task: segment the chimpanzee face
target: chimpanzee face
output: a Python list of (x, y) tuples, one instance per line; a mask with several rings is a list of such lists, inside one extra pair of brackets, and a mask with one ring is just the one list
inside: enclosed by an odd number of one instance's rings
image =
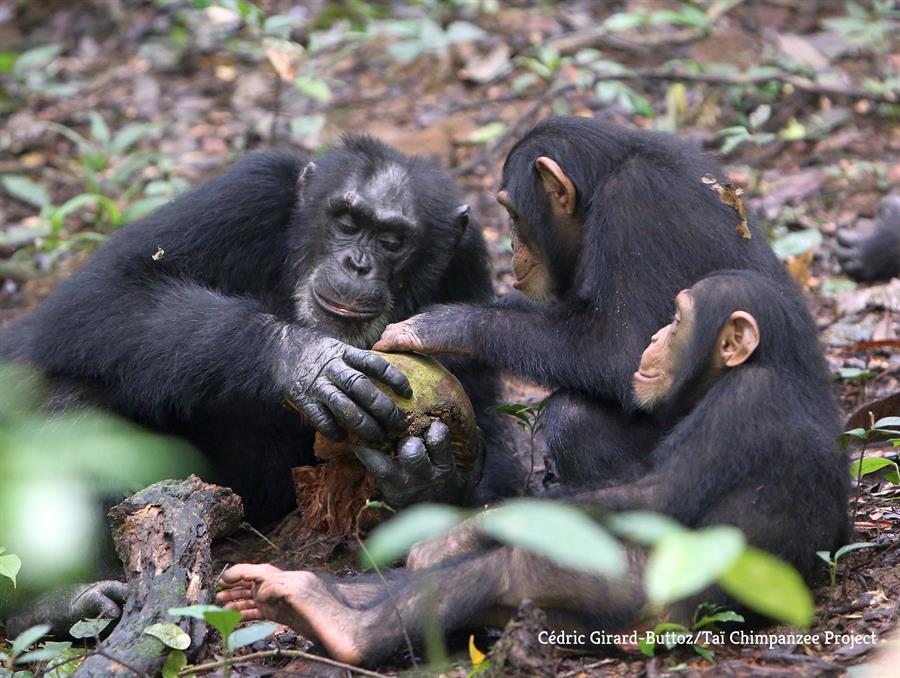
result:
[(661, 329), (652, 337), (650, 343), (642, 354), (640, 365), (633, 377), (633, 387), (635, 400), (639, 407), (646, 410), (652, 410), (662, 402), (670, 391), (693, 333), (694, 317), (693, 296), (685, 289), (676, 296), (676, 311), (672, 322)]
[(507, 191), (500, 191), (496, 199), (508, 212), (511, 222), (513, 257), (512, 265), (516, 280), (512, 286), (534, 301), (545, 304), (552, 303), (556, 298), (551, 277), (532, 234), (531, 227), (511, 202)]
[(297, 295), (301, 307), (301, 317), (313, 318), (333, 331), (334, 336), (354, 345), (367, 346), (374, 342), (390, 320), (396, 292), (402, 284), (404, 269), (421, 243), (424, 233), (417, 219), (414, 200), (407, 187), (405, 171), (398, 166), (389, 166), (362, 183), (352, 176), (342, 188), (327, 199), (318, 224), (320, 249), (315, 267), (307, 279), (301, 282)]

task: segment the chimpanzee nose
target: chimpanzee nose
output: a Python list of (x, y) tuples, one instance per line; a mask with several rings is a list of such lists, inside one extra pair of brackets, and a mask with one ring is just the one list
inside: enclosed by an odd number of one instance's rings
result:
[(361, 252), (353, 252), (348, 254), (343, 258), (342, 265), (344, 269), (347, 273), (361, 277), (367, 276), (372, 270), (372, 266), (370, 258), (365, 254)]

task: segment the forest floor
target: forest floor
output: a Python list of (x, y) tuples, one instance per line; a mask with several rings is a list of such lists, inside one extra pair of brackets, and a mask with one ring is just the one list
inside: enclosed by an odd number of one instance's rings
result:
[[(900, 71), (896, 14), (879, 2), (846, 8), (844, 2), (731, 2), (694, 6), (707, 21), (674, 2), (620, 2), (615, 26), (604, 3), (566, 2), (536, 8), (527, 3), (475, 3), (296, 3), (286, 0), (257, 2), (273, 22), (258, 21), (216, 5), (202, 10), (197, 3), (108, 1), (24, 3), (0, 0), (0, 176), (24, 180), (0, 185), (0, 323), (31, 308), (96, 245), (125, 221), (210, 176), (250, 149), (292, 143), (314, 152), (346, 130), (369, 132), (406, 152), (430, 154), (453, 170), (489, 243), (499, 294), (508, 290), (512, 279), (507, 218), (493, 197), (506, 151), (529, 126), (552, 112), (591, 115), (628, 126), (674, 131), (719, 154), (745, 200), (808, 295), (849, 429), (900, 410), (900, 329), (900, 279), (860, 285), (842, 275), (833, 248), (838, 230), (871, 227), (879, 200), (900, 185), (900, 107), (895, 103)], [(896, 620), (900, 591), (900, 490), (882, 476), (868, 476), (851, 504), (858, 540), (879, 544), (842, 560), (837, 585), (818, 588), (814, 631), (884, 635)], [(549, 655), (520, 675), (718, 675), (751, 676), (842, 675), (849, 666), (872, 661), (871, 646), (835, 642), (768, 648), (717, 646), (715, 665), (684, 648), (653, 658), (620, 651), (603, 658)], [(279, 552), (247, 533), (227, 546), (220, 558), (262, 559), (288, 565), (341, 571), (355, 554), (354, 545), (323, 538), (289, 521), (270, 534)], [(309, 662), (259, 661), (238, 665), (238, 675), (336, 675), (337, 670)], [(520, 402), (540, 398), (539, 390), (510, 381), (508, 399)], [(286, 631), (274, 640), (282, 647), (307, 647), (303, 640)], [(651, 22), (647, 14), (660, 9), (676, 16)], [(871, 665), (853, 675), (890, 675)], [(711, 76), (673, 78), (669, 69)], [(495, 635), (475, 637), (480, 647), (488, 646)], [(894, 454), (875, 444), (865, 454)], [(409, 666), (400, 656), (389, 672)]]

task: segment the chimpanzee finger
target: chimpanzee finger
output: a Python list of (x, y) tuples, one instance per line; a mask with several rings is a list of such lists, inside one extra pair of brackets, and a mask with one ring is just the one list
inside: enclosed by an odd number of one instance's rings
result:
[(864, 238), (860, 232), (852, 230), (840, 230), (836, 235), (836, 239), (839, 244), (848, 247), (855, 247)]
[(321, 388), (319, 392), (321, 397), (333, 416), (343, 427), (352, 431), (365, 440), (379, 441), (384, 438), (384, 429), (367, 413), (337, 387), (329, 383)]
[(411, 330), (406, 322), (402, 322), (388, 325), (380, 338), (373, 347), (374, 350), (389, 351), (417, 351), (425, 353), (429, 352), (429, 349), (417, 334)]
[(397, 477), (401, 475), (401, 470), (397, 463), (380, 451), (370, 448), (359, 446), (353, 446), (352, 450), (359, 461), (370, 471), (377, 482), (381, 483), (394, 481)]
[(407, 437), (400, 446), (398, 457), (399, 462), (408, 475), (419, 478), (428, 478), (431, 474), (432, 463), (429, 457), (424, 440), (418, 437)]
[(123, 582), (115, 580), (104, 580), (96, 583), (97, 588), (104, 595), (117, 603), (122, 604), (127, 600), (128, 586)]
[(412, 389), (407, 378), (400, 370), (385, 359), (371, 352), (350, 347), (344, 351), (344, 361), (368, 376), (388, 385), (394, 391), (400, 395), (408, 398), (412, 396)]
[(443, 422), (437, 421), (433, 421), (430, 425), (425, 434), (425, 444), (432, 463), (438, 467), (443, 467), (452, 466), (454, 462), (450, 442), (450, 430)]
[(404, 427), (404, 417), (401, 411), (388, 396), (374, 385), (366, 375), (344, 365), (332, 364), (326, 368), (326, 376), (357, 404), (362, 407), (388, 429), (399, 429)]
[(346, 436), (345, 432), (337, 423), (334, 418), (325, 406), (312, 402), (300, 406), (300, 408), (312, 426), (326, 437), (336, 442), (343, 440)]
[(252, 588), (228, 588), (220, 591), (214, 596), (219, 603), (227, 603), (242, 600), (249, 600), (253, 598)]

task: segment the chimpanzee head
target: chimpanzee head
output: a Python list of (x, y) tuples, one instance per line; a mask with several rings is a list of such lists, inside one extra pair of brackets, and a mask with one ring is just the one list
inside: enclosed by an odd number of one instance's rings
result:
[[(782, 286), (756, 271), (721, 271), (706, 277), (676, 296), (676, 311), (672, 322), (658, 331), (645, 350), (633, 379), (634, 396), (639, 407), (652, 411), (662, 406), (670, 413), (691, 408), (718, 381), (751, 367), (763, 369), (775, 368), (787, 384), (792, 370), (801, 375), (825, 374), (820, 353), (807, 348), (816, 345), (816, 331), (796, 295), (786, 294)], [(824, 393), (828, 391), (828, 383), (821, 385)]]
[(347, 136), (339, 145), (306, 167), (298, 180), (299, 206), (294, 237), (298, 279), (295, 289), (297, 317), (309, 320), (341, 340), (360, 347), (370, 347), (389, 322), (409, 316), (429, 297), (444, 273), (468, 223), (468, 207), (459, 201), (451, 179), (429, 160), (408, 157), (368, 137)]

